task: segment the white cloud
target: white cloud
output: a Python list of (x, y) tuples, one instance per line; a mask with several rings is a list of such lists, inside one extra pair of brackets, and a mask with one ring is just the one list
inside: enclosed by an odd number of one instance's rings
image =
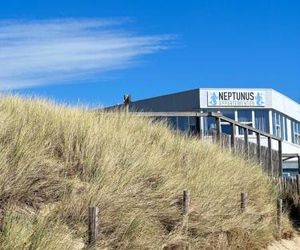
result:
[(123, 21), (117, 20), (79, 19), (80, 20), (68, 19), (62, 20), (32, 21), (0, 21), (0, 89), (14, 89), (26, 87), (65, 82), (69, 83), (86, 79), (93, 80), (104, 72), (117, 69), (130, 67), (133, 62), (141, 55), (153, 53), (167, 48), (169, 42), (173, 40), (173, 37), (169, 35), (137, 35), (122, 29)]

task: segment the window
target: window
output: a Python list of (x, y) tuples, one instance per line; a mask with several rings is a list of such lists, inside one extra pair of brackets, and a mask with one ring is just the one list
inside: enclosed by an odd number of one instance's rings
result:
[[(235, 120), (235, 110), (229, 109), (211, 109), (207, 110), (201, 110), (204, 112), (210, 112), (221, 113), (223, 117), (224, 116), (233, 120)], [(216, 131), (216, 127), (215, 118), (209, 117), (203, 119), (204, 123), (204, 131), (208, 132), (210, 135), (215, 129)], [(229, 134), (233, 133), (232, 132), (232, 126), (227, 122), (222, 121), (221, 123), (222, 133)]]
[[(203, 130), (204, 134), (212, 134), (216, 129), (216, 127), (215, 118), (211, 117), (203, 117)], [(203, 113), (212, 112), (218, 112), (218, 110), (214, 109), (208, 109), (210, 110), (203, 109), (202, 111)]]
[(211, 117), (204, 117), (203, 120), (203, 125), (204, 133), (207, 134), (205, 133), (212, 134), (214, 130), (215, 132), (216, 130), (216, 123), (215, 118)]
[(233, 120), (235, 120), (235, 111), (233, 110), (220, 110), (221, 114), (224, 116)]
[[(243, 124), (246, 125), (253, 127), (252, 112), (252, 110), (238, 110), (238, 121)], [(244, 134), (244, 130), (243, 128), (239, 128), (239, 134), (242, 135)], [(251, 134), (253, 133), (249, 131), (249, 134)]]
[(171, 128), (176, 129), (177, 129), (177, 117), (167, 117), (168, 124), (169, 124)]
[(267, 133), (269, 133), (270, 129), (269, 128), (269, 111), (267, 110), (255, 110), (255, 128), (257, 128), (259, 130), (263, 131)]
[(193, 133), (196, 133), (197, 131), (197, 124), (196, 117), (189, 117), (189, 131)]
[(181, 116), (177, 117), (177, 128), (182, 131), (188, 131), (189, 129), (188, 117), (179, 117)]
[(167, 119), (168, 123), (171, 128), (176, 129), (183, 131), (189, 131), (189, 117), (179, 117), (173, 116), (175, 117), (167, 117)]
[[(230, 123), (222, 121), (221, 123), (222, 133), (229, 134), (233, 133), (232, 132), (232, 125)], [(235, 110), (228, 110), (224, 109), (219, 111), (222, 113), (223, 117), (224, 116), (233, 120), (235, 120)]]
[(295, 121), (292, 121), (292, 142), (296, 144), (300, 145), (300, 123)]
[(281, 138), (285, 140), (287, 140), (287, 128), (286, 117), (280, 113), (278, 112), (274, 112), (274, 110), (272, 114), (273, 122), (273, 135), (274, 135)]

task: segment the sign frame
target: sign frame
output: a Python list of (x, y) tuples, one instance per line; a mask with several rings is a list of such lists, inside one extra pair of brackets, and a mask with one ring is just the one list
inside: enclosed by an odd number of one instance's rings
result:
[(242, 91), (220, 90), (209, 90), (211, 91), (207, 91), (207, 106), (210, 107), (265, 107), (266, 103), (265, 102), (265, 97), (266, 95), (264, 91), (257, 91), (253, 90), (249, 91), (245, 90), (246, 91)]

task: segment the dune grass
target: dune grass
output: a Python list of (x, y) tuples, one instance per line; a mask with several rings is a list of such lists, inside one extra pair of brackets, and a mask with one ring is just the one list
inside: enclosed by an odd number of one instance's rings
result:
[[(82, 249), (86, 240), (87, 206), (98, 206), (100, 210), (100, 234), (97, 245), (98, 249), (180, 249), (188, 244), (193, 249), (261, 249), (274, 239), (275, 232), (276, 204), (277, 192), (258, 166), (251, 162), (247, 162), (210, 143), (172, 132), (165, 123), (155, 123), (149, 119), (139, 117), (121, 112), (92, 112), (84, 109), (63, 107), (40, 100), (33, 100), (10, 96), (3, 96), (0, 100), (0, 210), (1, 219), (0, 249)], [(183, 230), (181, 208), (181, 198), (183, 189), (191, 190), (191, 207), (188, 231)], [(239, 209), (240, 192), (249, 192), (249, 205), (246, 213), (241, 213)], [(289, 224), (285, 218), (285, 230), (290, 230)]]

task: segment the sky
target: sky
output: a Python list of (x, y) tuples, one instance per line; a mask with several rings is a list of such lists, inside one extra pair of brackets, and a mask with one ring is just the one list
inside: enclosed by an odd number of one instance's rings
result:
[(188, 0), (184, 1), (174, 0), (120, 0), (116, 1), (102, 0), (12, 0), (6, 1), (2, 0), (0, 11), (0, 92), (42, 97), (73, 105), (106, 106), (121, 103), (124, 94), (130, 94), (134, 100), (201, 87), (221, 88), (228, 87), (273, 88), (300, 102), (300, 1), (278, 0)]

